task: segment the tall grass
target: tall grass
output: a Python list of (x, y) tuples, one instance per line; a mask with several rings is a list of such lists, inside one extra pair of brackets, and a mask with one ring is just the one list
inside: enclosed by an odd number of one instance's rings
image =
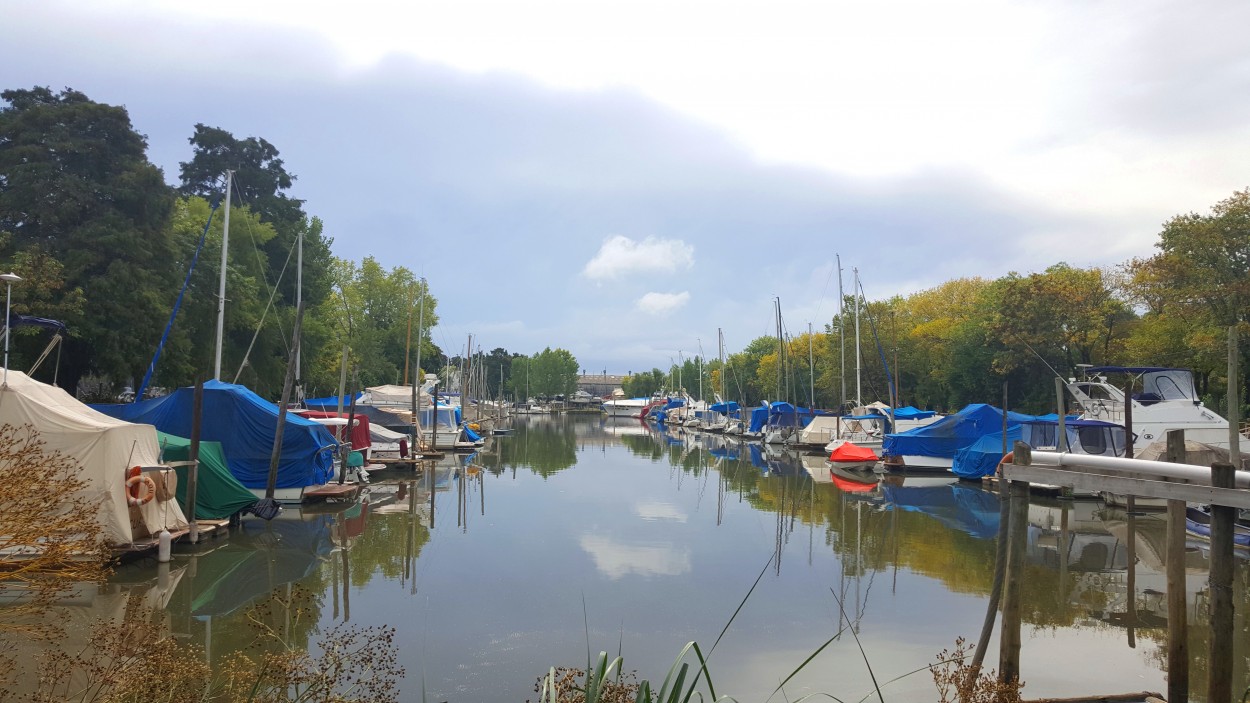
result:
[[(693, 701), (724, 701), (738, 703), (735, 697), (717, 695), (708, 660), (752, 595), (777, 555), (773, 553), (705, 655), (696, 641), (688, 642), (680, 651), (657, 689), (647, 678), (635, 683), (633, 674), (625, 674), (621, 653), (610, 659), (606, 651), (590, 656), (588, 623), (587, 628), (587, 664), (584, 670), (552, 667), (534, 688), (540, 695), (538, 703), (689, 703)], [(927, 670), (932, 674), (941, 703), (1017, 703), (1023, 683), (999, 683), (991, 672), (974, 671), (967, 660), (970, 649), (963, 638), (957, 639), (954, 652), (944, 650), (937, 655), (937, 661), (879, 684), (868, 655), (858, 637), (841, 600), (831, 589), (831, 593), (839, 609), (838, 629), (786, 676), (770, 694), (767, 700), (771, 700), (833, 642), (849, 630), (873, 683), (873, 689), (855, 702), (863, 703), (875, 694), (880, 703), (886, 703), (882, 687)], [(794, 699), (793, 703), (818, 699), (846, 702), (831, 693), (817, 692)], [(583, 599), (584, 619), (589, 620)]]

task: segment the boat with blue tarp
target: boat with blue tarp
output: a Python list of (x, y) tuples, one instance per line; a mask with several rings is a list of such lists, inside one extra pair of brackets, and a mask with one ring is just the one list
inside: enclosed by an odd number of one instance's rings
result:
[[(211, 380), (204, 383), (201, 439), (220, 443), (232, 475), (255, 495), (264, 496), (268, 483), (269, 467), (276, 437), (279, 408), (242, 385)], [(335, 452), (339, 444), (324, 425), (292, 413), (286, 413), (274, 497), (279, 502), (302, 502), (306, 491), (328, 483), (335, 477)], [(190, 437), (194, 407), (194, 387), (183, 387), (166, 396), (125, 404), (100, 404), (91, 407), (109, 416), (130, 422), (154, 425), (158, 431), (182, 437)]]

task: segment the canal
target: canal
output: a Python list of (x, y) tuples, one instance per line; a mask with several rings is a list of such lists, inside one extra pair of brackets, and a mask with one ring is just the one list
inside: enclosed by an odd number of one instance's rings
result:
[[(479, 703), (534, 701), (533, 683), (552, 666), (584, 666), (588, 651), (623, 655), (624, 668), (658, 684), (688, 641), (707, 651), (715, 692), (744, 701), (763, 701), (812, 654), (843, 629), (773, 700), (821, 692), (848, 702), (875, 695), (873, 677), (887, 701), (937, 700), (928, 666), (960, 636), (974, 642), (981, 629), (993, 577), (999, 498), (976, 484), (957, 484), (947, 477), (903, 477), (868, 485), (828, 472), (822, 457), (770, 451), (711, 435), (656, 431), (636, 423), (555, 415), (516, 417), (512, 435), (492, 437), (478, 454), (449, 456), (421, 472), (376, 472), (364, 503), (339, 510), (291, 510), (270, 524), (251, 517), (225, 537), (177, 547), (170, 565), (143, 561), (120, 568), (108, 586), (66, 605), (75, 620), (124, 617), (127, 609), (148, 605), (179, 641), (202, 646), (213, 662), (249, 644), (254, 634), (246, 619), (250, 606), (301, 601), (299, 615), (283, 619), (289, 640), (314, 650), (335, 624), (395, 626), (395, 651), (406, 670), (402, 699)], [(1022, 660), (1025, 698), (1165, 689), (1166, 633), (1162, 515), (1128, 514), (1095, 501), (1034, 500), (1030, 510)], [(1187, 561), (1194, 701), (1204, 697), (1206, 575), (1204, 544), (1193, 542)], [(1234, 691), (1248, 687), (1247, 560), (1240, 559), (1235, 577), (1238, 651)], [(1134, 534), (1133, 593), (1129, 593), (1128, 534)], [(985, 665), (996, 666), (997, 634)]]

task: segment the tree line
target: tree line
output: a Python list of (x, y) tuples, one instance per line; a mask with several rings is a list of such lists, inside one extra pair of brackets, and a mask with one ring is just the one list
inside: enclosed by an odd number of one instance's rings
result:
[[(712, 399), (714, 392), (747, 405), (777, 399), (829, 409), (876, 401), (891, 402), (891, 383), (897, 384), (898, 404), (953, 411), (975, 401), (1001, 405), (1005, 382), (1011, 409), (1035, 412), (1054, 411), (1054, 376), (1072, 377), (1082, 365), (1162, 366), (1191, 368), (1201, 397), (1212, 408), (1227, 410), (1227, 330), (1236, 325), (1244, 338), (1250, 322), (1250, 190), (1242, 190), (1215, 204), (1208, 213), (1176, 215), (1164, 223), (1152, 254), (1112, 266), (1081, 268), (1060, 261), (1037, 273), (1011, 273), (996, 279), (973, 277), (953, 279), (931, 289), (881, 300), (861, 301), (858, 356), (851, 295), (843, 302), (846, 313), (829, 321), (821, 333), (759, 337), (725, 361), (708, 360), (702, 397)], [(687, 363), (630, 375), (625, 382), (626, 395), (641, 396), (679, 385), (696, 397), (698, 372)], [(1238, 401), (1244, 418), (1248, 407), (1247, 377), (1250, 343), (1241, 344)], [(856, 397), (856, 359), (859, 359), (860, 394)]]
[[(68, 328), (54, 359), (45, 362), (36, 376), (76, 392), (84, 379), (100, 379), (106, 396), (145, 377), (177, 301), (177, 321), (169, 328), (151, 384), (169, 387), (186, 385), (213, 372), (224, 214), (224, 173), (233, 171), (220, 380), (241, 383), (270, 398), (278, 395), (290, 355), (299, 279), (305, 311), (300, 342), (300, 381), (310, 395), (337, 393), (345, 350), (359, 386), (408, 382), (417, 376), (416, 359), (427, 373), (460, 364), (432, 342), (430, 331), (439, 321), (437, 302), (425, 281), (403, 266), (389, 267), (370, 255), (357, 262), (334, 257), (324, 223), (288, 193), (295, 181), (274, 145), (258, 137), (239, 138), (220, 128), (197, 123), (192, 130), (188, 160), (180, 163), (177, 186), (167, 185), (163, 171), (148, 160), (146, 138), (133, 128), (126, 108), (95, 102), (79, 91), (38, 87), (0, 91), (0, 230), (0, 266), (22, 278), (11, 288), (13, 313), (56, 319)], [(45, 352), (51, 333), (39, 327), (16, 327), (11, 341), (11, 367), (25, 369)], [(490, 354), (511, 380), (514, 355), (499, 348)], [(302, 239), (302, 268), (295, 252)], [(502, 382), (490, 375), (493, 391)]]

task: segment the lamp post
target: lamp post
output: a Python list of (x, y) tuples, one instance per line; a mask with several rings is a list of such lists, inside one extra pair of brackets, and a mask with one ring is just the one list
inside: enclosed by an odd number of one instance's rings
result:
[(20, 282), (22, 279), (14, 273), (8, 273), (4, 274), (0, 274), (0, 280), (6, 281), (6, 314), (5, 323), (4, 358), (3, 387), (7, 387), (7, 374), (9, 362), (9, 339), (11, 335), (11, 287), (14, 282)]

